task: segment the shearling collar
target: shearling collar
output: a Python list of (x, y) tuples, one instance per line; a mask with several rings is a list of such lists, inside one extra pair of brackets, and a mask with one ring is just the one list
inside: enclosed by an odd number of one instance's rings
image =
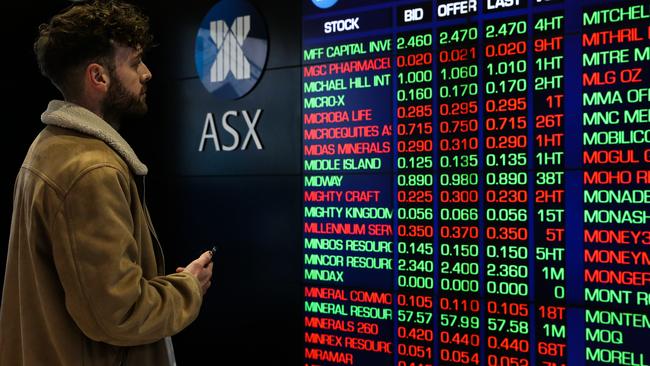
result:
[(140, 175), (146, 175), (148, 171), (147, 166), (140, 161), (135, 153), (128, 143), (122, 138), (116, 130), (105, 121), (89, 110), (78, 105), (72, 103), (59, 100), (51, 100), (46, 111), (42, 113), (41, 118), (42, 122), (47, 125), (52, 125), (77, 131), (97, 138), (103, 141), (114, 149), (128, 164), (135, 174)]

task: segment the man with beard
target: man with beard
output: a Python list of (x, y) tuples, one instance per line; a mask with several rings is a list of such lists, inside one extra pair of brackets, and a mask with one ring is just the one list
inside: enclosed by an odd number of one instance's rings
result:
[(203, 296), (211, 283), (212, 265), (209, 250), (185, 267), (176, 268), (176, 273), (165, 275), (162, 251), (144, 201), (144, 177), (148, 170), (118, 132), (121, 119), (128, 115), (142, 115), (147, 111), (146, 84), (153, 76), (142, 60), (142, 54), (152, 42), (147, 18), (133, 6), (116, 2), (97, 0), (72, 6), (40, 26), (34, 48), (41, 71), (62, 93), (64, 100), (51, 101), (42, 116), (45, 127), (32, 144), (15, 181), (13, 213), (0, 315), (0, 365), (171, 365), (175, 363), (169, 337), (189, 325), (198, 316)]

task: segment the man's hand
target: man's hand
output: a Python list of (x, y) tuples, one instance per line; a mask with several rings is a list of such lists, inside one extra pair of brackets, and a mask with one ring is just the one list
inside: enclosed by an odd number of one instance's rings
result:
[(211, 253), (210, 251), (206, 251), (198, 258), (185, 267), (178, 267), (176, 270), (177, 273), (182, 272), (186, 272), (190, 273), (198, 278), (201, 288), (203, 296), (207, 291), (211, 284), (212, 270), (213, 266)]

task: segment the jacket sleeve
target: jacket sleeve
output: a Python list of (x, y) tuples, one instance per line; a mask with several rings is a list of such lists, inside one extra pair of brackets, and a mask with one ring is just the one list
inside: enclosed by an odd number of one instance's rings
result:
[(83, 173), (67, 193), (52, 225), (52, 238), (54, 262), (65, 293), (66, 308), (77, 325), (91, 339), (119, 346), (132, 346), (154, 342), (178, 332), (191, 323), (198, 315), (202, 300), (200, 286), (197, 278), (189, 273), (181, 273), (147, 279), (143, 277), (139, 264), (140, 248), (134, 237), (134, 222), (131, 211), (132, 203), (129, 199), (129, 180), (117, 169), (110, 166), (99, 166)]

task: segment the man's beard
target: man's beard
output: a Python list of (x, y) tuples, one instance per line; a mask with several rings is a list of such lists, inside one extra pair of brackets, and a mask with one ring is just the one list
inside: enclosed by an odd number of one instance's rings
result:
[(104, 119), (116, 127), (118, 127), (122, 118), (134, 116), (135, 117), (143, 116), (147, 112), (148, 108), (146, 102), (142, 96), (142, 94), (136, 95), (129, 92), (117, 78), (116, 75), (112, 75), (111, 79), (113, 82), (109, 86), (106, 97), (102, 104), (102, 110), (104, 115)]

